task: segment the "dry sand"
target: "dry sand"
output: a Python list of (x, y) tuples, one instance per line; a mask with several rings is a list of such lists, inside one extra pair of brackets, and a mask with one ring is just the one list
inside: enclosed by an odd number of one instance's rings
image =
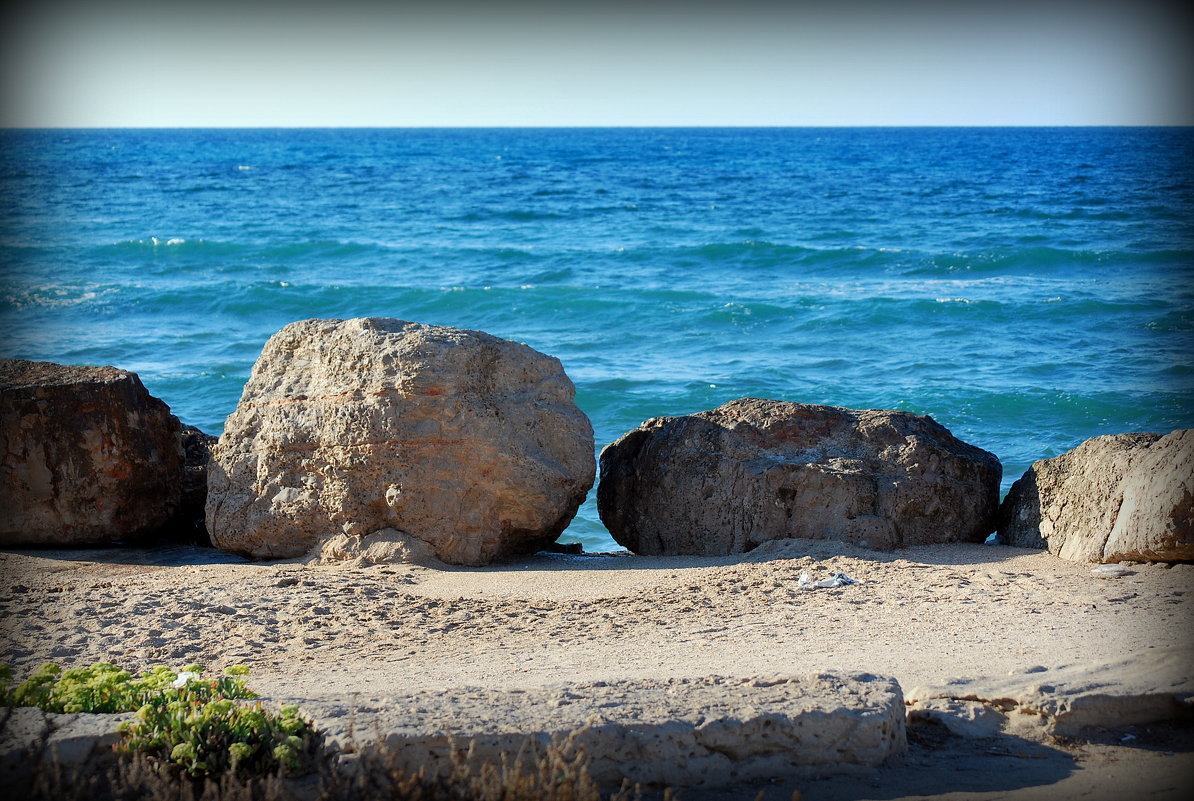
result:
[[(132, 669), (199, 662), (214, 668), (242, 662), (252, 669), (250, 685), (267, 697), (329, 698), (358, 693), (371, 697), (472, 685), (524, 689), (571, 680), (788, 674), (862, 670), (895, 677), (905, 689), (966, 677), (997, 677), (1031, 668), (1114, 661), (1189, 640), (1194, 566), (1137, 565), (1132, 575), (1107, 578), (1043, 552), (988, 545), (925, 546), (886, 554), (825, 542), (790, 541), (728, 558), (540, 555), (483, 569), (363, 564), (249, 563), (209, 549), (175, 548), (0, 552), (0, 611), (3, 658), (21, 677), (46, 660), (73, 665), (108, 660)], [(1098, 798), (1121, 784), (1138, 797), (1151, 788), (1176, 799), (1194, 766), (1186, 732), (1159, 727), (1137, 731), (1130, 749), (1113, 732), (1106, 743), (1031, 744), (1043, 752), (1000, 754), (1000, 745), (914, 735), (910, 753), (873, 777), (800, 783), (805, 800), (880, 798)], [(832, 589), (801, 589), (797, 581), (804, 570), (819, 579), (839, 571), (863, 583)], [(702, 798), (754, 798), (752, 788)], [(767, 797), (788, 799), (791, 788), (783, 784)]]

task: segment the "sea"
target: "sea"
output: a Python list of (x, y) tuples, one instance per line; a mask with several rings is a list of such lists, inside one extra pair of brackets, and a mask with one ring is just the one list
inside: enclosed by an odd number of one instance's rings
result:
[[(219, 435), (268, 336), (295, 319), (381, 316), (488, 331), (560, 358), (595, 429), (595, 451), (652, 416), (689, 414), (746, 396), (926, 414), (1003, 461), (1005, 490), (1036, 459), (1055, 456), (1096, 435), (1194, 427), (1194, 128), (849, 128), (333, 129), (5, 130), (0, 140), (0, 356), (78, 364), (108, 364), (131, 370), (186, 423)], [(596, 552), (616, 548), (597, 515), (593, 492), (562, 539)]]

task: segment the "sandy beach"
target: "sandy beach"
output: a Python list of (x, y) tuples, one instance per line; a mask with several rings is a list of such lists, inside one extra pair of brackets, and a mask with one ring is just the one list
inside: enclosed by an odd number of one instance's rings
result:
[[(829, 542), (786, 541), (734, 558), (540, 554), (488, 568), (351, 563), (249, 562), (213, 550), (191, 547), (8, 551), (0, 555), (4, 659), (20, 678), (47, 660), (73, 666), (105, 659), (132, 669), (199, 662), (214, 669), (242, 662), (252, 669), (250, 685), (267, 698), (299, 698), (311, 703), (358, 695), (383, 702), (388, 696), (468, 686), (526, 690), (567, 681), (864, 671), (896, 678), (904, 689), (940, 685), (959, 677), (1000, 677), (1032, 670), (1111, 662), (1184, 643), (1191, 629), (1194, 566), (1138, 565), (1129, 576), (1103, 577), (1046, 553), (991, 545), (929, 546), (885, 553)], [(1189, 776), (1194, 765), (1181, 729), (1153, 736), (1161, 750), (1086, 742), (1014, 760), (1018, 773), (1012, 788), (990, 744), (913, 735), (910, 752), (870, 780), (838, 779), (803, 785), (805, 798), (990, 797), (1057, 798), (1091, 780), (1107, 791), (1107, 767), (1131, 765), (1132, 788), (1146, 776)], [(803, 572), (818, 580), (840, 572), (861, 583), (826, 590), (799, 587)], [(979, 795), (980, 776), (989, 777), (994, 795)], [(934, 786), (930, 766), (948, 773)], [(698, 797), (747, 797), (725, 791)], [(955, 791), (961, 766), (971, 773)], [(1128, 740), (1141, 746), (1149, 737), (1135, 733)]]

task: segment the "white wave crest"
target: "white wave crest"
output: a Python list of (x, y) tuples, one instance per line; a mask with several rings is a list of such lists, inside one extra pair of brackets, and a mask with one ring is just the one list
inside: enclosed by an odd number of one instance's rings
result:
[(3, 301), (13, 309), (32, 308), (63, 308), (87, 304), (107, 295), (117, 292), (117, 288), (93, 286), (84, 287), (65, 285), (48, 285), (22, 288), (4, 295)]

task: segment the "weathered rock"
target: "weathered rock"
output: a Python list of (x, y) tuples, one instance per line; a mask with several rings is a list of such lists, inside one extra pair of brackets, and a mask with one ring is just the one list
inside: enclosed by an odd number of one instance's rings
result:
[(637, 553), (722, 555), (747, 551), (765, 541), (787, 538), (838, 539), (881, 549), (938, 542), (981, 541), (993, 529), (1001, 467), (994, 455), (958, 440), (931, 418), (900, 411), (865, 410), (746, 398), (689, 416), (650, 419), (606, 448), (601, 455), (601, 480), (598, 492), (599, 515), (617, 542)]
[(910, 719), (938, 721), (958, 736), (988, 737), (1000, 732), (1029, 736), (1035, 735), (1080, 736), (1094, 729), (1164, 722), (1182, 723), (1194, 720), (1194, 648), (1181, 645), (1150, 650), (1116, 662), (1070, 664), (1049, 669), (1037, 668), (1003, 678), (956, 679), (941, 687), (916, 687), (906, 693)]
[(862, 673), (826, 673), (817, 675), (582, 682), (513, 691), (498, 688), (468, 687), (376, 699), (303, 699), (303, 707), (334, 749), (352, 744), (367, 757), (377, 756), (383, 765), (441, 776), (451, 772), (453, 751), (470, 752), (472, 763), (500, 761), (554, 742), (585, 751), (591, 777), (600, 785), (617, 788), (624, 781), (645, 784), (712, 788), (740, 782), (804, 775), (854, 774), (873, 769), (907, 748), (902, 691), (895, 680)]
[(34, 797), (32, 791), (40, 784), (58, 785), (67, 787), (85, 783), (87, 779), (111, 770), (117, 764), (117, 755), (112, 747), (120, 740), (119, 724), (132, 718), (132, 714), (59, 714), (46, 712), (34, 707), (0, 708), (0, 780), (8, 798)]
[[(453, 768), (453, 753), (468, 753), (472, 767), (523, 758), (533, 760), (537, 750), (555, 741), (570, 755), (583, 749), (591, 777), (603, 787), (618, 788), (622, 782), (708, 788), (771, 778), (868, 773), (907, 747), (903, 696), (897, 681), (864, 673), (823, 673), (818, 675), (603, 681), (514, 690), (484, 687), (456, 687), (383, 698), (315, 698), (274, 699), (298, 704), (324, 736), (340, 771), (348, 774), (375, 758), (387, 769), (445, 777)], [(132, 714), (55, 715), (34, 708), (0, 709), (0, 781), (19, 798), (48, 774), (73, 784), (112, 768), (118, 761), (111, 745), (119, 738), (118, 725)]]
[(144, 536), (159, 530), (178, 509), (181, 495), (182, 461), (178, 422), (164, 402), (149, 395), (135, 374), (111, 367), (80, 367), (19, 360), (2, 360), (0, 368), (0, 542), (5, 545), (56, 545), (101, 544)]
[(484, 333), (373, 317), (354, 320), (306, 320), (288, 325), (266, 343), (235, 413), (228, 418), (208, 472), (207, 528), (215, 546), (255, 558), (293, 557), (311, 551), (319, 542), (342, 535), (360, 540), (349, 551), (367, 552), (373, 533), (392, 529), (430, 544), (439, 560), (478, 566), (506, 556), (536, 551), (555, 540), (569, 523), (592, 484), (595, 471), (591, 423), (574, 403), (574, 388), (557, 359)]
[(383, 529), (370, 533), (366, 538), (340, 533), (321, 541), (318, 556), (321, 562), (340, 562), (355, 561), (361, 565), (399, 563), (443, 567), (444, 563), (435, 556), (435, 549), (427, 542), (393, 529)]
[(1000, 510), (998, 538), (1001, 543), (1022, 547), (1046, 548), (1060, 557), (1081, 562), (1158, 561), (1194, 561), (1194, 429), (1184, 429), (1166, 435), (1137, 433), (1095, 437), (1059, 456), (1035, 462), (1012, 487)]

